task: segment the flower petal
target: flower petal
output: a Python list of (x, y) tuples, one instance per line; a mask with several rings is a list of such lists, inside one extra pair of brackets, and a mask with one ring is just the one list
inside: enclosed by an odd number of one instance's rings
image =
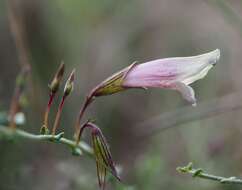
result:
[(196, 81), (205, 77), (210, 69), (214, 66), (220, 57), (220, 49), (215, 50), (204, 54), (188, 57), (179, 57), (160, 59), (148, 62), (134, 66), (129, 72), (125, 78), (123, 82), (123, 86), (128, 88), (151, 87), (162, 88), (175, 89), (179, 91), (183, 97), (185, 99), (195, 105), (196, 101), (195, 97), (194, 90), (188, 85)]
[(178, 91), (179, 91), (183, 98), (189, 102), (194, 106), (196, 106), (196, 102), (195, 93), (192, 87), (189, 86), (181, 82), (178, 82), (174, 83), (174, 89)]
[(180, 81), (188, 85), (204, 77), (207, 73), (218, 60), (220, 56), (220, 50), (216, 49), (216, 50), (201, 55), (188, 57), (181, 57), (167, 58), (155, 60), (140, 64), (135, 66), (127, 75), (123, 83), (123, 86), (128, 87), (158, 87), (162, 88), (169, 87), (169, 84), (175, 81)]

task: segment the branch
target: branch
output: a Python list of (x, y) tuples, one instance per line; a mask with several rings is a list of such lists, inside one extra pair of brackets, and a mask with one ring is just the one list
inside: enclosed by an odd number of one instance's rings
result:
[(8, 2), (7, 0), (8, 17), (10, 29), (10, 33), (11, 32), (16, 45), (17, 51), (19, 58), (19, 62), (22, 70), (29, 70), (31, 66), (30, 65), (30, 55), (27, 38), (25, 21), (24, 18), (23, 12), (21, 9), (21, 2), (19, 2), (16, 0), (9, 0)]
[(217, 181), (223, 184), (233, 184), (242, 185), (242, 180), (235, 177), (224, 177), (212, 175), (207, 173), (203, 172), (203, 170), (199, 168), (200, 169), (195, 169), (192, 167), (192, 163), (190, 163), (186, 166), (182, 167), (178, 167), (177, 170), (178, 172), (183, 173), (191, 174), (193, 177), (197, 177), (210, 180)]
[(175, 111), (165, 113), (155, 116), (148, 120), (143, 122), (138, 123), (134, 126), (134, 130), (139, 132), (139, 138), (146, 138), (153, 135), (158, 134), (163, 131), (180, 125), (194, 121), (212, 117), (218, 115), (242, 109), (242, 105), (241, 92), (236, 92), (225, 96), (199, 104), (195, 110), (192, 106), (187, 106), (183, 108), (178, 109)]
[(17, 129), (12, 129), (8, 127), (0, 125), (0, 137), (5, 137), (11, 139), (19, 138), (22, 139), (26, 139), (36, 141), (44, 141), (49, 142), (66, 145), (68, 147), (71, 149), (73, 154), (76, 155), (80, 156), (84, 153), (90, 156), (93, 156), (93, 151), (91, 147), (89, 145), (82, 141), (77, 145), (76, 146), (76, 142), (63, 137), (64, 133), (65, 132), (60, 133), (56, 135), (37, 135), (30, 133), (27, 132), (23, 130)]
[(21, 7), (19, 2), (15, 0), (10, 0), (7, 2), (8, 14), (9, 24), (10, 28), (10, 32), (11, 32), (16, 45), (20, 66), (21, 68), (18, 76), (16, 82), (15, 87), (10, 106), (9, 111), (10, 127), (15, 128), (16, 126), (14, 122), (14, 118), (17, 112), (20, 111), (22, 106), (20, 100), (25, 91), (26, 81), (29, 75), (30, 69), (31, 69), (30, 62), (30, 54), (29, 49), (27, 43), (26, 33), (24, 20), (23, 15), (21, 11)]
[(233, 9), (229, 3), (229, 1), (223, 0), (212, 0), (214, 1), (207, 0), (206, 2), (211, 5), (215, 6), (215, 8), (219, 10), (224, 18), (224, 19), (227, 23), (235, 28), (237, 28), (239, 33), (240, 33), (240, 36), (242, 36), (242, 21), (239, 15)]

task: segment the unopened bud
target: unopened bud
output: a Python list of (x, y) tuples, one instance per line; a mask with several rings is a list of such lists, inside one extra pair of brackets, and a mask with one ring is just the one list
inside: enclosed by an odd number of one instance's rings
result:
[(73, 70), (70, 75), (67, 81), (66, 82), (64, 89), (64, 93), (62, 97), (62, 99), (59, 105), (55, 120), (54, 125), (52, 131), (52, 135), (55, 135), (56, 130), (58, 127), (60, 122), (61, 114), (66, 97), (70, 94), (73, 89), (74, 77), (75, 70)]
[(43, 126), (41, 128), (40, 132), (41, 134), (45, 134), (49, 133), (48, 126), (48, 120), (50, 109), (57, 91), (58, 91), (61, 81), (62, 78), (64, 74), (64, 63), (61, 63), (61, 64), (58, 69), (54, 77), (54, 78), (49, 86), (50, 90), (49, 99), (46, 109), (45, 113), (44, 114), (44, 119)]
[(75, 68), (71, 73), (67, 81), (66, 82), (64, 89), (64, 95), (67, 96), (71, 93), (74, 88), (74, 80)]
[(90, 122), (87, 122), (80, 128), (79, 139), (82, 133), (85, 128), (89, 128), (91, 129), (92, 137), (92, 141), (94, 154), (96, 162), (98, 179), (99, 185), (101, 189), (104, 189), (106, 180), (105, 181), (107, 171), (108, 171), (115, 177), (119, 180), (120, 180), (114, 163), (106, 140), (100, 129), (94, 124)]
[(50, 89), (52, 93), (56, 93), (58, 90), (62, 79), (64, 74), (65, 66), (64, 68), (64, 63), (61, 63), (61, 64), (58, 69), (54, 77), (54, 78), (49, 86)]

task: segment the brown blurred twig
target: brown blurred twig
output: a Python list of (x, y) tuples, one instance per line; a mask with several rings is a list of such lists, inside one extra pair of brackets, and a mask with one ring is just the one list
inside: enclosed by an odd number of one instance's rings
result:
[(224, 0), (207, 0), (206, 2), (215, 6), (217, 7), (222, 14), (226, 21), (231, 25), (235, 26), (235, 28), (238, 28), (238, 31), (242, 37), (242, 21), (239, 15), (236, 14), (233, 10), (229, 4), (231, 2)]
[(20, 66), (22, 67), (20, 68), (26, 70), (30, 69), (30, 62), (29, 57), (30, 59), (30, 53), (29, 53), (27, 44), (26, 35), (23, 19), (23, 16), (20, 11), (21, 11), (19, 3), (21, 3), (14, 0), (8, 0), (8, 14), (9, 24), (10, 30), (14, 39), (18, 53)]
[(220, 98), (219, 98), (203, 103), (199, 103), (197, 107), (193, 107), (189, 106), (179, 109), (175, 111), (162, 114), (154, 117), (146, 121), (138, 123), (134, 126), (134, 130), (139, 131), (138, 135), (142, 138), (143, 137), (147, 137), (177, 126), (179, 126), (182, 124), (215, 116), (221, 114), (230, 112), (242, 109), (242, 93), (233, 93)]
[(9, 114), (10, 126), (13, 128), (17, 127), (15, 126), (14, 117), (21, 107), (20, 103), (20, 99), (24, 91), (26, 83), (26, 80), (29, 73), (31, 66), (30, 68), (29, 52), (27, 47), (26, 38), (23, 21), (18, 2), (15, 0), (10, 0), (8, 1), (7, 1), (9, 25), (10, 25), (10, 30), (13, 36), (16, 46), (18, 52), (20, 67), (20, 71), (18, 77), (17, 76), (15, 87), (10, 106), (9, 110)]

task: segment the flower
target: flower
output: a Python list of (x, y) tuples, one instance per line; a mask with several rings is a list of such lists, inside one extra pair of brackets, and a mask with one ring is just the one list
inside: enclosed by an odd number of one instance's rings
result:
[(93, 101), (95, 97), (114, 94), (123, 91), (127, 89), (136, 88), (142, 88), (146, 89), (150, 87), (162, 88), (167, 89), (177, 90), (181, 94), (183, 98), (189, 102), (194, 106), (196, 105), (195, 93), (192, 87), (188, 86), (192, 83), (196, 81), (205, 77), (208, 72), (216, 63), (220, 57), (220, 49), (215, 50), (204, 54), (188, 57), (181, 57), (167, 58), (155, 60), (147, 62), (140, 64), (134, 63), (120, 71), (114, 74), (102, 82), (90, 91), (79, 113), (75, 126), (76, 131), (78, 131), (79, 125), (82, 117), (84, 113), (87, 108)]
[(119, 72), (113, 75), (107, 79), (95, 88), (91, 93), (93, 97), (98, 96), (107, 95), (122, 91), (126, 89), (133, 88), (145, 88), (153, 87), (170, 89), (179, 91), (184, 99), (196, 106), (196, 100), (194, 91), (189, 85), (194, 82), (205, 77), (208, 72), (216, 63), (220, 57), (220, 49), (215, 50), (204, 54), (188, 57), (179, 57), (159, 59), (147, 62), (140, 64), (135, 63)]

